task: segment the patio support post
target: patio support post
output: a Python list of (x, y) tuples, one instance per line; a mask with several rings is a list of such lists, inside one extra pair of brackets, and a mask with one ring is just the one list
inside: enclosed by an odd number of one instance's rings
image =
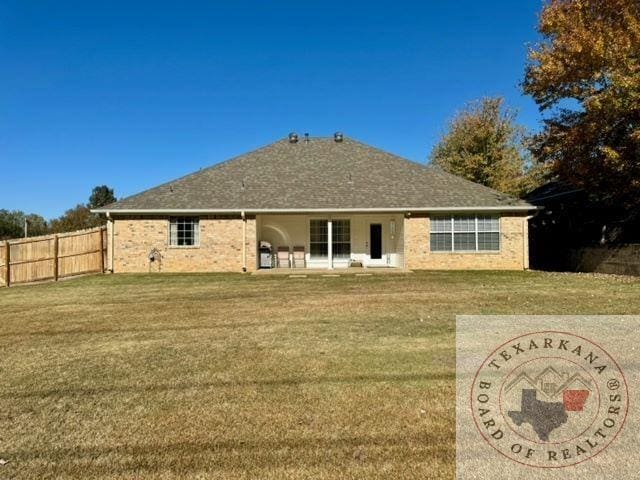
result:
[(328, 260), (328, 269), (333, 269), (332, 238), (332, 221), (330, 218), (327, 222), (327, 238), (328, 246), (327, 244)]

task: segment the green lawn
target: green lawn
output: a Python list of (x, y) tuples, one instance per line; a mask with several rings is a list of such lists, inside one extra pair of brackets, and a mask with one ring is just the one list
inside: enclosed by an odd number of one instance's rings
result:
[(237, 275), (125, 275), (88, 277), (59, 283), (0, 289), (0, 458), (10, 462), (0, 468), (0, 478), (248, 478), (270, 479), (293, 478), (450, 478), (454, 477), (454, 326), (455, 314), (611, 314), (640, 313), (640, 280), (537, 273), (419, 272), (405, 275), (292, 279), (281, 277)]

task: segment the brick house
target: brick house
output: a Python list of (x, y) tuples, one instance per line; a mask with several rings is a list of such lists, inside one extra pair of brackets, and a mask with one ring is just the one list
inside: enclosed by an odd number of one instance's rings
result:
[(431, 167), (418, 164), (337, 134), (331, 138), (291, 136), (254, 151), (124, 199), (94, 211), (106, 214), (108, 219), (108, 266), (114, 272), (164, 272), (253, 271), (261, 267), (290, 267), (339, 269), (351, 266), (412, 269), (507, 269), (520, 270), (528, 268), (528, 215), (536, 208), (525, 202)]

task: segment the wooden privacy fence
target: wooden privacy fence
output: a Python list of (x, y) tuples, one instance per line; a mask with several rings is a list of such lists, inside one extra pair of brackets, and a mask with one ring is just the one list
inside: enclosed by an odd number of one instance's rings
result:
[(0, 241), (0, 285), (8, 286), (12, 284), (23, 283), (46, 280), (56, 280), (60, 278), (89, 273), (104, 272), (106, 260), (106, 226), (91, 229), (59, 234), (4, 241)]

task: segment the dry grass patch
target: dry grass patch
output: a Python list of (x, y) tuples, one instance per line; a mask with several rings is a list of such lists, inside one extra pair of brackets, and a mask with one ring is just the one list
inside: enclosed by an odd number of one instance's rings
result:
[(234, 479), (454, 478), (454, 314), (523, 313), (555, 314), (640, 313), (640, 283), (605, 277), (562, 276), (539, 273), (420, 272), (411, 275), (298, 279), (228, 275), (126, 275), (90, 277), (68, 282), (0, 290), (0, 458), (10, 461), (0, 468), (0, 478), (227, 478)]

